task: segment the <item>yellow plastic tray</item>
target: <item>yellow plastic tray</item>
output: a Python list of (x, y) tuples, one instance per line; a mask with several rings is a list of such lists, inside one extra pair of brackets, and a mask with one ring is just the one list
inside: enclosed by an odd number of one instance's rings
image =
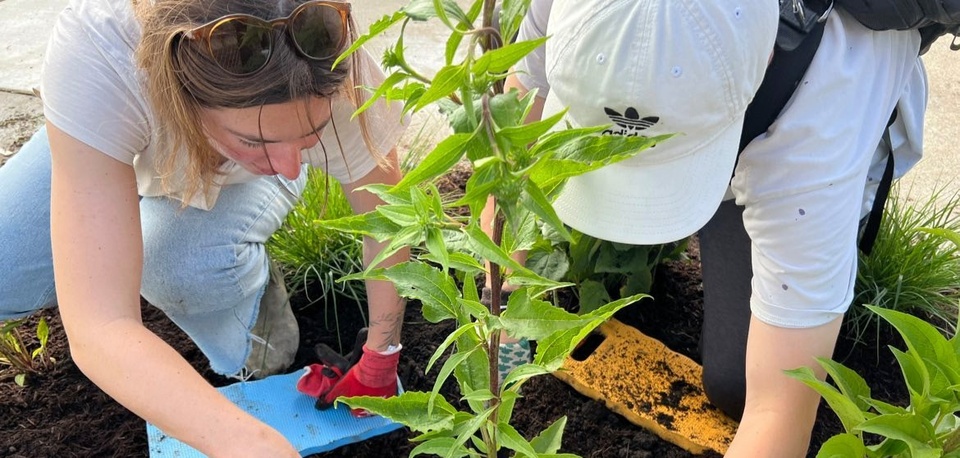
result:
[(555, 375), (584, 395), (604, 403), (607, 407), (630, 421), (691, 452), (699, 454), (709, 450), (724, 454), (733, 438), (738, 424), (708, 402), (701, 383), (702, 368), (694, 361), (669, 349), (663, 344), (612, 318), (597, 329), (604, 339), (596, 349), (580, 362), (570, 356)]

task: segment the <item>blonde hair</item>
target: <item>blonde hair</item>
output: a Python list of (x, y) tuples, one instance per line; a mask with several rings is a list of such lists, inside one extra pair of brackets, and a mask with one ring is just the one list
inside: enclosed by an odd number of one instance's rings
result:
[[(338, 94), (345, 95), (355, 108), (364, 101), (363, 81), (357, 52), (332, 70), (333, 58), (319, 61), (303, 58), (280, 36), (276, 36), (270, 60), (263, 69), (252, 75), (234, 76), (225, 72), (205, 53), (182, 49), (183, 33), (228, 14), (241, 13), (269, 20), (287, 15), (303, 1), (289, 0), (156, 0), (137, 5), (137, 16), (141, 24), (142, 38), (136, 50), (137, 63), (146, 75), (145, 89), (157, 123), (159, 171), (163, 185), (169, 190), (170, 180), (182, 166), (185, 180), (180, 198), (186, 206), (197, 194), (205, 195), (216, 176), (224, 158), (207, 139), (200, 117), (202, 108), (246, 108), (302, 100), (311, 97), (330, 98)], [(362, 113), (359, 120), (364, 141), (382, 165), (384, 160), (372, 140), (366, 117)], [(355, 24), (351, 18), (348, 25), (351, 41), (356, 39)]]

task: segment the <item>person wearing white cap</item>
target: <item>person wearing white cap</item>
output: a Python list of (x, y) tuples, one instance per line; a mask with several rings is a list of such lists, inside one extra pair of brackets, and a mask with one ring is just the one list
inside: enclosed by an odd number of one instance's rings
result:
[(839, 8), (827, 14), (822, 41), (803, 79), (775, 122), (739, 152), (744, 116), (761, 83), (774, 50), (779, 14), (778, 2), (727, 0), (533, 0), (517, 40), (549, 36), (546, 44), (518, 63), (505, 87), (537, 91), (533, 119), (569, 108), (565, 120), (574, 126), (610, 125), (607, 135), (644, 135), (679, 134), (630, 159), (569, 180), (553, 204), (564, 223), (586, 234), (616, 242), (644, 245), (666, 243), (699, 232), (704, 276), (704, 327), (701, 345), (705, 388), (711, 401), (741, 423), (727, 456), (772, 457), (805, 456), (820, 396), (787, 376), (781, 371), (802, 366), (817, 367), (814, 357), (831, 357), (843, 314), (853, 299), (859, 224), (874, 197), (868, 183), (881, 168), (887, 151), (877, 146), (895, 105), (900, 113), (891, 131), (899, 176), (918, 160), (926, 89), (922, 66), (917, 56), (920, 40), (916, 31), (869, 31)]

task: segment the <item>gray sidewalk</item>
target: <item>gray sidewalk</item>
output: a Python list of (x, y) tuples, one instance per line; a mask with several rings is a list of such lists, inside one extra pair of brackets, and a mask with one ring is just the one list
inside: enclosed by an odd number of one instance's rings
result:
[[(38, 85), (43, 52), (57, 12), (67, 4), (67, 0), (0, 0), (0, 29), (5, 31), (0, 54), (0, 164), (22, 144), (42, 121), (42, 110), (38, 99), (32, 95), (32, 89)], [(956, 178), (960, 172), (960, 52), (949, 51), (948, 39), (942, 39), (925, 58), (930, 84), (930, 95), (925, 128), (925, 153), (922, 162), (901, 181), (901, 192), (909, 191), (912, 199), (922, 199), (941, 186), (952, 192), (960, 191)], [(431, 26), (417, 25), (410, 27), (405, 41), (408, 56), (416, 67), (431, 75), (441, 64), (446, 31), (434, 21)], [(432, 143), (444, 130), (444, 123), (434, 111), (427, 111), (417, 115), (399, 149), (405, 150)], [(357, 0), (353, 2), (355, 18), (363, 31), (377, 19), (406, 4), (408, 0)], [(375, 56), (379, 56), (386, 45), (396, 38), (396, 30), (374, 41), (368, 47)], [(460, 0), (460, 4), (468, 4), (467, 0)]]

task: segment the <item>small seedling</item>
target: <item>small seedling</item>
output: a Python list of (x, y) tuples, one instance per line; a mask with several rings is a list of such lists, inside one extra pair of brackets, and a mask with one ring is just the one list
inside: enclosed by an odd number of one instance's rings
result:
[(18, 386), (25, 386), (28, 375), (40, 373), (52, 359), (47, 357), (46, 352), (49, 335), (49, 328), (45, 317), (40, 317), (35, 332), (36, 339), (38, 343), (36, 347), (32, 349), (25, 343), (21, 333), (21, 327), (26, 321), (25, 319), (8, 321), (0, 324), (0, 365), (6, 365), (12, 367), (15, 372), (14, 379)]

